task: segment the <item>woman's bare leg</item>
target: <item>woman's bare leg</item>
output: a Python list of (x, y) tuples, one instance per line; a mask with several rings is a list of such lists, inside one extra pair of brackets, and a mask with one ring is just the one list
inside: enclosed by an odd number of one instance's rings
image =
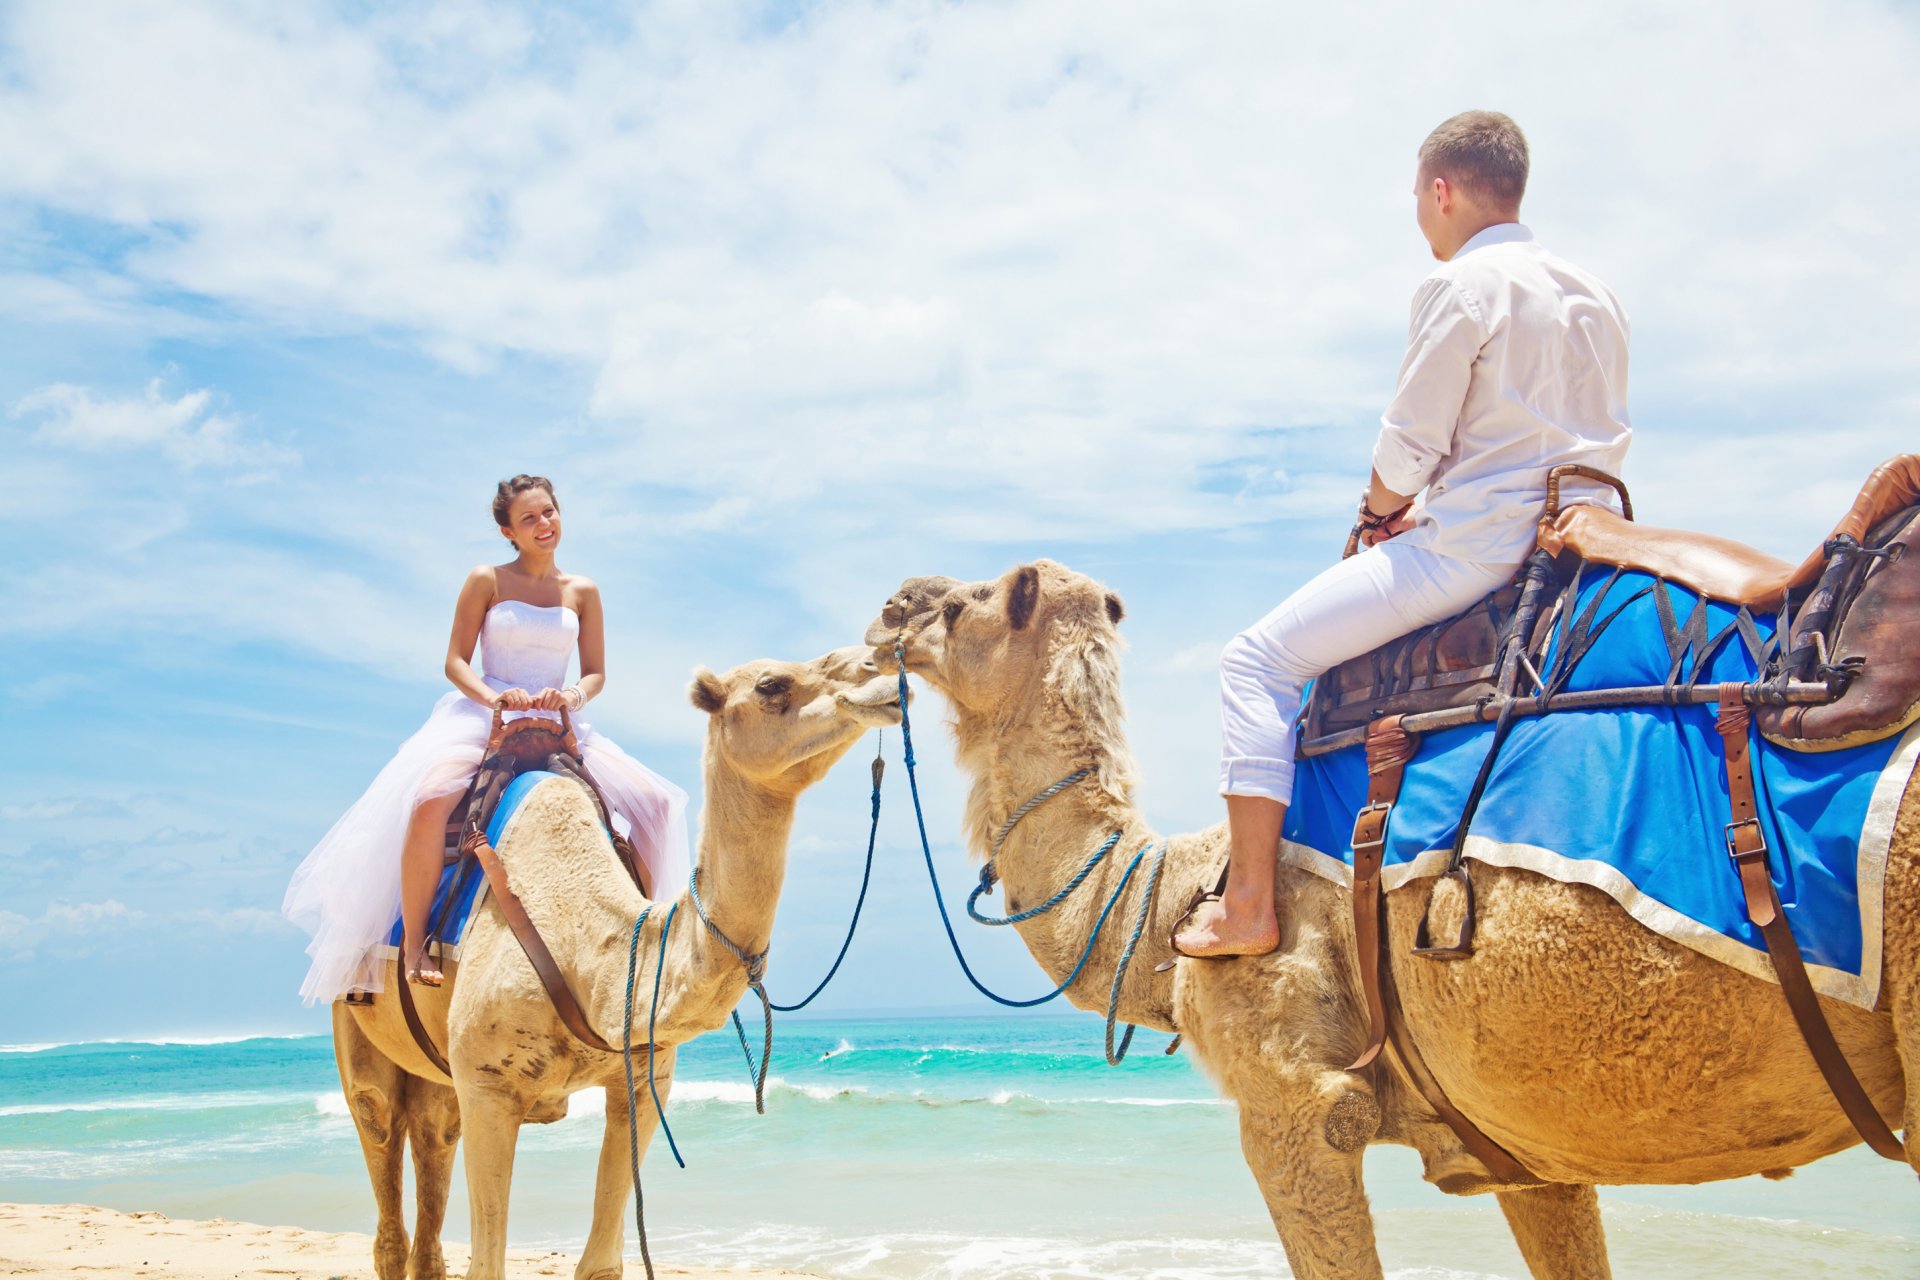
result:
[(409, 975), (417, 970), (422, 981), (437, 985), (444, 977), (424, 951), (427, 923), (444, 862), (445, 828), (463, 793), (457, 792), (423, 801), (412, 811), (403, 852), (402, 881), (403, 968)]

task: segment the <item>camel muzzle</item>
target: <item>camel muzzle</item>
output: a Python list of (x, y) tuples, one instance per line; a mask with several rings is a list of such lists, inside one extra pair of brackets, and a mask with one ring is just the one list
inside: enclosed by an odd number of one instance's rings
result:
[(880, 615), (868, 628), (864, 637), (865, 642), (878, 648), (892, 645), (904, 631), (910, 631), (924, 620), (960, 582), (949, 577), (931, 576), (907, 579), (887, 602)]

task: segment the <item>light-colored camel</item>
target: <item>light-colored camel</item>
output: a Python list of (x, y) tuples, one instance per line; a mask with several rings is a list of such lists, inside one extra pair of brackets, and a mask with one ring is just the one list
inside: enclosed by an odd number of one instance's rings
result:
[[(1479, 930), (1472, 960), (1439, 964), (1407, 956), (1429, 885), (1388, 895), (1388, 936), (1405, 1017), (1428, 1064), (1455, 1105), (1549, 1186), (1500, 1186), (1395, 1069), (1348, 1073), (1366, 1038), (1348, 890), (1283, 864), (1276, 890), (1282, 945), (1268, 957), (1181, 962), (1156, 974), (1190, 893), (1212, 880), (1227, 856), (1224, 826), (1171, 838), (1166, 870), (1118, 1007), (1123, 1020), (1184, 1034), (1201, 1062), (1239, 1107), (1242, 1148), (1299, 1278), (1381, 1276), (1361, 1164), (1369, 1142), (1415, 1147), (1430, 1181), (1452, 1193), (1494, 1192), (1535, 1277), (1604, 1277), (1610, 1274), (1594, 1183), (1689, 1183), (1761, 1173), (1775, 1176), (1859, 1141), (1817, 1073), (1778, 989), (1647, 931), (1599, 890), (1475, 863)], [(977, 584), (927, 577), (907, 581), (867, 634), (884, 666), (903, 640), (909, 667), (952, 700), (960, 767), (972, 777), (964, 822), (971, 847), (982, 853), (1016, 806), (1081, 767), (1096, 771), (1017, 824), (997, 856), (1008, 912), (1046, 900), (1112, 831), (1123, 832), (1116, 854), (1058, 909), (1016, 927), (1053, 980), (1064, 979), (1132, 851), (1160, 838), (1133, 802), (1134, 766), (1123, 731), (1118, 598), (1088, 578), (1044, 560)], [(1906, 1127), (1908, 1160), (1920, 1161), (1920, 788), (1908, 786), (1886, 870), (1884, 992), (1876, 1012), (1825, 1001), (1836, 1036), (1885, 1118)], [(1136, 875), (1085, 970), (1068, 995), (1083, 1008), (1103, 1008), (1145, 877)], [(1434, 906), (1434, 936), (1454, 937), (1462, 901), (1443, 883)], [(1674, 856), (1725, 860), (1712, 832)]]
[[(503, 1278), (510, 1182), (519, 1126), (563, 1118), (569, 1094), (590, 1087), (606, 1088), (605, 1125), (590, 1232), (575, 1273), (578, 1280), (604, 1280), (621, 1275), (624, 1216), (632, 1189), (628, 1145), (628, 1108), (637, 1106), (642, 1151), (657, 1122), (636, 1055), (636, 1102), (626, 1094), (621, 1055), (588, 1048), (563, 1025), (491, 896), (482, 903), (443, 989), (414, 988), (422, 1020), (452, 1065), (452, 1085), (431, 1065), (407, 1031), (388, 970), (388, 990), (369, 1005), (334, 1004), (333, 1029), (342, 1086), (362, 1142), (378, 1206), (375, 1260), (379, 1280), (442, 1280), (440, 1238), (455, 1142), (465, 1133), (472, 1239), (471, 1280)], [(710, 715), (704, 762), (705, 795), (697, 855), (702, 901), (721, 930), (750, 953), (763, 952), (771, 935), (796, 802), (870, 727), (900, 723), (896, 680), (877, 671), (865, 647), (853, 647), (804, 663), (752, 662), (718, 677), (702, 668), (689, 691), (695, 705)], [(632, 924), (646, 902), (621, 868), (587, 794), (571, 781), (554, 779), (533, 788), (497, 850), (512, 886), (548, 944), (591, 1024), (606, 1041), (620, 1044)], [(656, 1079), (663, 1101), (670, 1093), (677, 1046), (722, 1025), (747, 990), (746, 968), (704, 928), (684, 892), (668, 942), (654, 1034)], [(650, 915), (641, 939), (633, 1039), (643, 1046), (666, 903)], [(401, 1156), (407, 1141), (413, 1144), (418, 1209), (411, 1254), (401, 1211)]]

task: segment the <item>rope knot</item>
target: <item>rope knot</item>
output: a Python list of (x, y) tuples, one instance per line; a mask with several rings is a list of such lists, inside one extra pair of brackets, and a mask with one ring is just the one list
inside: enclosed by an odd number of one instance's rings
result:
[(763, 981), (767, 966), (768, 952), (763, 952), (744, 958), (749, 986), (759, 986)]

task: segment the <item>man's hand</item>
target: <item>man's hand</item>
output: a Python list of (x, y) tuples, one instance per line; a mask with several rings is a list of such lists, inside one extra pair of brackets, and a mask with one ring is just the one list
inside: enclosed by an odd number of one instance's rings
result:
[[(1410, 501), (1385, 519), (1384, 523), (1372, 528), (1365, 527), (1364, 519), (1360, 539), (1363, 546), (1372, 547), (1412, 529), (1415, 522), (1410, 514), (1411, 505)], [(1374, 514), (1363, 505), (1363, 517)]]
[(1370, 475), (1368, 487), (1363, 491), (1359, 515), (1360, 542), (1365, 546), (1371, 547), (1407, 531), (1413, 527), (1414, 522), (1410, 515), (1415, 495), (1398, 493), (1388, 488), (1382, 481), (1378, 471), (1374, 470)]

